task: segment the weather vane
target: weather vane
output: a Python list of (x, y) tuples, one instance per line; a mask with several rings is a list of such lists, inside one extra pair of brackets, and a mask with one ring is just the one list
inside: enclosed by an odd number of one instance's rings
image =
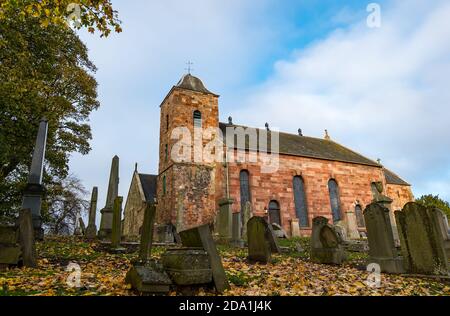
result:
[(190, 61), (189, 61), (186, 63), (188, 67), (184, 70), (187, 70), (188, 74), (191, 74), (191, 71), (194, 69), (190, 67), (195, 63), (193, 63)]

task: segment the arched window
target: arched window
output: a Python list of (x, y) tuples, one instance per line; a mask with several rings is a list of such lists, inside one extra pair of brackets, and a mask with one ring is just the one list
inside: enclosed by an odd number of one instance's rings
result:
[(240, 192), (241, 214), (243, 214), (243, 211), (246, 203), (251, 201), (250, 191), (249, 178), (249, 172), (246, 170), (242, 170), (240, 173)]
[(333, 179), (331, 179), (328, 184), (330, 200), (331, 207), (333, 219), (334, 222), (340, 221), (342, 219), (340, 202), (339, 189), (337, 182)]
[(356, 217), (357, 225), (359, 228), (363, 228), (365, 227), (365, 223), (362, 210), (362, 208), (359, 204), (355, 206), (355, 215)]
[(196, 110), (195, 112), (194, 110), (193, 117), (194, 123), (194, 127), (201, 128), (202, 126), (202, 115), (200, 111)]
[(271, 224), (274, 223), (275, 223), (281, 226), (281, 222), (280, 209), (279, 203), (276, 201), (274, 200), (269, 203), (269, 211), (268, 209), (269, 215), (269, 220)]
[(293, 180), (294, 199), (296, 215), (299, 220), (300, 227), (308, 227), (309, 225), (307, 207), (305, 190), (303, 177), (299, 176), (295, 176)]

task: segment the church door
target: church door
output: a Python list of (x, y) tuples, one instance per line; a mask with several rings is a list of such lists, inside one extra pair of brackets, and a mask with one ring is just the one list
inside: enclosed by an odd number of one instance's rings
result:
[(280, 207), (278, 202), (276, 201), (271, 201), (269, 204), (269, 220), (271, 224), (274, 223), (275, 223), (281, 226)]

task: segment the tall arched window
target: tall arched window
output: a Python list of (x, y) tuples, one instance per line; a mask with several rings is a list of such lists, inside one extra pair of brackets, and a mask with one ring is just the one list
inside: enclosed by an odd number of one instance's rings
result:
[(299, 176), (295, 176), (293, 180), (294, 198), (295, 207), (297, 218), (299, 219), (299, 223), (300, 227), (308, 227), (309, 225), (307, 207), (305, 190), (303, 177)]
[(355, 206), (355, 214), (358, 228), (364, 228), (365, 226), (365, 222), (362, 210), (362, 208), (359, 204)]
[(240, 194), (241, 200), (240, 198), (241, 208), (241, 214), (243, 214), (243, 211), (246, 203), (251, 201), (250, 191), (249, 178), (249, 172), (246, 170), (242, 170), (240, 173)]
[(196, 110), (193, 114), (194, 126), (195, 127), (201, 128), (202, 126), (202, 115), (200, 111)]
[(342, 220), (340, 203), (339, 188), (337, 183), (334, 179), (330, 179), (328, 183), (329, 192), (331, 208), (332, 212), (333, 220), (335, 222)]
[(279, 203), (276, 201), (274, 200), (269, 203), (269, 220), (271, 224), (274, 223), (275, 223), (281, 226), (281, 222), (280, 209)]

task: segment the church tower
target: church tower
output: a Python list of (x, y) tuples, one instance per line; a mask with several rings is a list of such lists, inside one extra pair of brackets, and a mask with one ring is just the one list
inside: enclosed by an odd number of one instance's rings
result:
[(216, 176), (218, 172), (218, 163), (204, 161), (199, 153), (198, 149), (205, 146), (194, 146), (195, 142), (205, 145), (205, 141), (202, 137), (202, 131), (211, 128), (218, 129), (219, 125), (218, 114), (218, 100), (219, 96), (207, 90), (202, 81), (190, 74), (186, 74), (181, 79), (170, 91), (160, 106), (160, 131), (159, 168), (157, 190), (158, 203), (157, 210), (157, 222), (161, 225), (173, 224), (179, 232), (196, 226), (213, 222), (216, 211)]

